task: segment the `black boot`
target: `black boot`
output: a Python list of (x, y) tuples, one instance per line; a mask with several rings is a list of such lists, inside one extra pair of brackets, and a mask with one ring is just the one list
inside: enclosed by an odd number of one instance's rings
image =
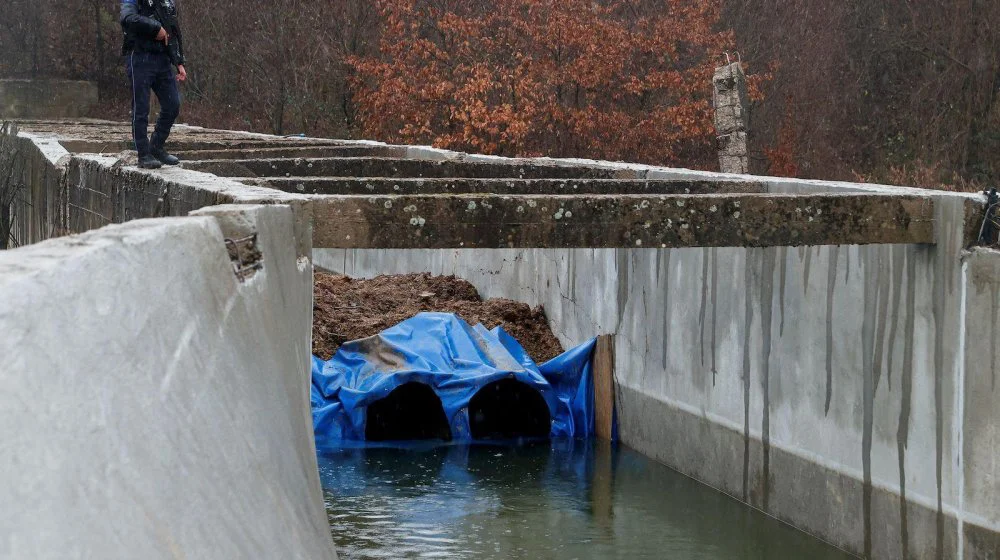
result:
[(152, 155), (144, 155), (139, 157), (138, 164), (140, 168), (149, 169), (158, 169), (162, 167), (162, 165), (160, 161)]
[(170, 166), (178, 165), (181, 161), (176, 157), (167, 153), (165, 149), (161, 147), (157, 148), (151, 148), (151, 155), (162, 164)]

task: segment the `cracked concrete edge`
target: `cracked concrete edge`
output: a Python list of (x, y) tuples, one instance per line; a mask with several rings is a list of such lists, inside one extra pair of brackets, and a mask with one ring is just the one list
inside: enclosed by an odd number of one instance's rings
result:
[(260, 232), (257, 226), (256, 217), (262, 208), (286, 208), (291, 211), (293, 219), (293, 228), (296, 252), (296, 256), (301, 262), (312, 263), (312, 221), (311, 216), (312, 206), (305, 201), (292, 201), (287, 204), (274, 205), (251, 203), (225, 204), (201, 208), (190, 212), (189, 216), (206, 216), (215, 217), (226, 238), (237, 238), (244, 237)]
[(52, 165), (56, 168), (60, 168), (65, 169), (68, 164), (71, 154), (60, 143), (58, 139), (44, 137), (33, 133), (21, 131), (17, 137), (29, 140), (43, 157)]

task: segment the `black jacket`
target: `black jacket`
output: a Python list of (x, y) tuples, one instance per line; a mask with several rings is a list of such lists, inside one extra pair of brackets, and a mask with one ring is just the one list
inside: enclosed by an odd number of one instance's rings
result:
[[(122, 53), (127, 54), (134, 51), (167, 54), (174, 65), (181, 65), (185, 63), (183, 51), (181, 32), (177, 17), (177, 11), (173, 0), (121, 0), (120, 22), (124, 32), (124, 39)], [(170, 37), (168, 46), (155, 39), (161, 27), (165, 28)]]

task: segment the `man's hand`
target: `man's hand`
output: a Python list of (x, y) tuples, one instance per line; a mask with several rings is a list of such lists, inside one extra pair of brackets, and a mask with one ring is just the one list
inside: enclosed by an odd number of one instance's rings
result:
[(177, 79), (179, 82), (183, 82), (187, 79), (187, 74), (184, 65), (179, 65), (177, 68)]
[(155, 39), (158, 42), (164, 42), (165, 45), (168, 45), (169, 41), (169, 35), (165, 29), (165, 28), (161, 27)]

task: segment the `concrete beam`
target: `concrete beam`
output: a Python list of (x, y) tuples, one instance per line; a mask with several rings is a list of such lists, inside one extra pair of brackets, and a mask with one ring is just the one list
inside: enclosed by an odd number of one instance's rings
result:
[[(336, 148), (341, 145), (321, 142), (317, 143), (291, 140), (275, 140), (244, 138), (200, 138), (196, 136), (171, 137), (168, 147), (175, 152), (190, 153), (195, 152), (245, 150), (249, 152), (271, 149), (313, 149)], [(94, 153), (101, 154), (116, 154), (122, 151), (134, 151), (134, 144), (128, 136), (128, 131), (124, 131), (121, 137), (107, 138), (108, 134), (96, 134), (91, 137), (80, 138), (60, 139), (60, 143), (68, 152), (76, 154)], [(205, 160), (205, 156), (198, 156)]]
[(927, 244), (934, 243), (934, 204), (929, 197), (840, 194), (804, 195), (601, 195), (579, 196), (537, 195), (512, 196), (494, 195), (356, 196), (320, 196), (313, 203), (314, 246), (325, 248), (478, 248), (754, 247), (820, 245)]
[(243, 183), (265, 187), (269, 187), (292, 193), (332, 195), (349, 195), (466, 194), (472, 193), (515, 194), (549, 194), (568, 195), (591, 194), (703, 194), (726, 193), (765, 193), (767, 188), (764, 183), (748, 181), (744, 182), (730, 182), (670, 180), (578, 179), (477, 179), (451, 178), (366, 178), (284, 177), (282, 178), (244, 179)]
[(214, 160), (235, 160), (258, 159), (293, 158), (359, 157), (400, 157), (405, 156), (406, 147), (359, 145), (352, 145), (272, 147), (251, 147), (227, 149), (212, 149), (202, 150), (190, 149), (182, 143), (173, 153), (185, 161)]
[(318, 158), (314, 159), (264, 159), (187, 162), (182, 164), (185, 168), (230, 177), (408, 177), (529, 178), (635, 178), (635, 173), (625, 170), (533, 163), (475, 162), (449, 160), (443, 161), (417, 160), (393, 158)]

